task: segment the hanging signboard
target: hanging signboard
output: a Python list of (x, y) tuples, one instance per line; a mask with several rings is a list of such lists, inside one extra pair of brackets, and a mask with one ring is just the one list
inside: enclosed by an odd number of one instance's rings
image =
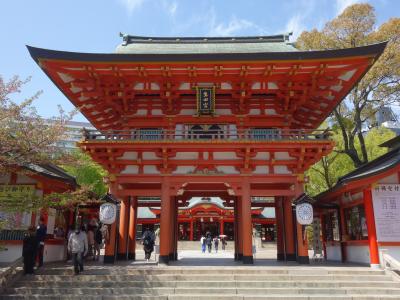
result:
[(215, 106), (215, 88), (213, 87), (196, 87), (197, 95), (197, 111), (199, 115), (210, 115), (214, 114)]
[(313, 244), (314, 256), (317, 255), (321, 255), (322, 253), (322, 244), (321, 237), (320, 232), (321, 234), (321, 228), (320, 219), (316, 218), (315, 218), (312, 224), (313, 230)]
[(372, 194), (374, 213), (376, 229), (377, 239), (380, 242), (399, 242), (400, 240), (400, 184), (377, 184), (372, 190)]
[(35, 191), (35, 186), (33, 185), (0, 185), (0, 198), (19, 198), (30, 197), (34, 195)]
[(309, 203), (302, 203), (297, 205), (296, 206), (296, 214), (297, 222), (302, 225), (308, 225), (312, 223), (313, 221), (313, 208), (311, 204)]
[(115, 221), (117, 213), (117, 207), (115, 204), (109, 203), (105, 203), (100, 206), (99, 218), (101, 223), (102, 222), (104, 224), (113, 224)]

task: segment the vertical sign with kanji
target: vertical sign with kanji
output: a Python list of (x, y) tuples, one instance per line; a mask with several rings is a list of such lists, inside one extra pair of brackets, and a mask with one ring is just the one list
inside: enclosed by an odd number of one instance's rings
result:
[(214, 114), (215, 106), (215, 88), (213, 87), (198, 87), (196, 88), (197, 92), (197, 111), (199, 115), (210, 115)]
[(373, 205), (376, 228), (377, 238), (378, 242), (400, 242), (400, 184), (377, 184), (372, 190)]

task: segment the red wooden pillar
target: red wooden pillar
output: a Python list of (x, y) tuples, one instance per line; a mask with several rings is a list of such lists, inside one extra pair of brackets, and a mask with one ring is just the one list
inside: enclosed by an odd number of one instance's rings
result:
[(190, 241), (193, 241), (194, 235), (193, 231), (194, 227), (193, 224), (193, 220), (191, 217), (190, 226)]
[(340, 240), (341, 260), (342, 262), (346, 262), (347, 260), (346, 244), (347, 238), (346, 221), (344, 211), (345, 210), (341, 207), (339, 210), (338, 214), (340, 215), (340, 231), (341, 235)]
[(234, 258), (235, 260), (239, 260), (239, 253), (238, 234), (238, 221), (239, 223), (238, 216), (238, 198), (236, 198), (234, 202), (234, 218), (233, 222), (234, 228)]
[(171, 249), (170, 256), (170, 260), (177, 260), (178, 254), (177, 256), (178, 242), (178, 236), (179, 232), (178, 227), (179, 229), (178, 218), (178, 208), (177, 201), (175, 197), (173, 197), (172, 205), (173, 209), (173, 221), (172, 219), (173, 225), (172, 238), (173, 243)]
[(170, 190), (169, 177), (164, 177), (162, 182), (161, 195), (161, 202), (160, 225), (160, 249), (159, 262), (168, 264), (169, 260), (170, 244), (171, 236), (172, 206), (171, 208)]
[[(120, 220), (116, 220), (113, 224), (109, 225), (109, 235), (108, 240), (106, 240), (105, 246), (104, 263), (113, 263), (115, 262), (116, 240), (117, 236), (116, 227), (116, 223)], [(117, 187), (115, 182), (111, 182), (109, 189), (109, 193), (116, 197)]]
[(137, 204), (137, 197), (131, 197), (130, 205), (129, 210), (130, 208), (129, 221), (129, 230), (128, 235), (129, 233), (128, 240), (128, 259), (130, 259), (135, 260), (136, 242), (136, 234), (137, 214), (137, 209), (138, 211)]
[[(297, 262), (301, 264), (309, 264), (308, 247), (308, 242), (305, 230), (305, 226), (300, 224), (296, 221), (295, 220), (297, 228), (296, 230), (297, 234)], [(299, 182), (296, 187), (296, 196), (300, 196), (304, 191), (302, 182)]]
[(243, 251), (243, 255), (242, 260), (244, 264), (253, 264), (252, 241), (252, 236), (253, 232), (252, 227), (251, 204), (251, 200), (250, 185), (247, 178), (243, 184), (242, 197), (241, 210), (242, 216), (241, 220), (242, 224), (242, 231)]
[(129, 216), (129, 205), (127, 197), (126, 197), (121, 201), (120, 206), (120, 210), (119, 229), (118, 246), (118, 250), (117, 259), (119, 260), (123, 260), (127, 259), (128, 234)]
[(284, 214), (285, 236), (286, 260), (291, 261), (296, 261), (295, 249), (294, 242), (294, 237), (295, 239), (294, 232), (292, 211), (292, 207), (291, 202), (289, 198), (285, 197), (284, 199), (283, 197), (283, 206)]
[(366, 221), (367, 223), (368, 237), (370, 256), (370, 266), (373, 268), (379, 268), (379, 256), (377, 240), (376, 233), (376, 228), (373, 208), (372, 197), (371, 189), (369, 188), (363, 191), (364, 197), (364, 202)]
[(275, 201), (275, 218), (276, 222), (277, 242), (277, 260), (282, 261), (285, 259), (284, 248), (284, 243), (283, 238), (284, 240), (283, 225), (283, 212), (282, 201), (281, 197), (277, 197)]
[(224, 233), (224, 220), (221, 216), (220, 221), (220, 235), (223, 235)]
[(243, 236), (242, 231), (243, 233), (242, 222), (242, 199), (241, 197), (237, 197), (237, 229), (238, 235), (237, 233), (238, 245), (238, 260), (242, 260), (243, 254), (243, 239), (242, 241)]

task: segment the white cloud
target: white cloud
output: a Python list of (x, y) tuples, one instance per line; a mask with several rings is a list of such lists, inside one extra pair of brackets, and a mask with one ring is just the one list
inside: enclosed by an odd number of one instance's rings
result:
[(206, 24), (209, 23), (209, 29), (207, 35), (210, 36), (231, 36), (239, 34), (247, 34), (243, 32), (250, 31), (249, 35), (265, 34), (267, 32), (263, 28), (253, 22), (246, 19), (240, 18), (235, 17), (237, 16), (232, 16), (228, 22), (217, 22), (217, 19), (215, 11), (212, 7), (207, 15), (208, 17)]
[(337, 15), (341, 14), (345, 9), (347, 7), (356, 3), (362, 2), (359, 0), (336, 0), (336, 7)]
[(293, 39), (297, 39), (297, 38), (306, 28), (306, 26), (304, 22), (306, 16), (298, 14), (291, 17), (286, 24), (285, 31), (285, 33), (293, 32)]
[(119, 1), (126, 9), (129, 15), (131, 15), (133, 12), (135, 10), (142, 6), (142, 4), (146, 1), (144, 0), (119, 0)]
[(229, 21), (230, 22), (226, 24), (222, 23), (216, 24), (210, 29), (209, 34), (209, 35), (216, 36), (229, 36), (233, 35), (233, 34), (252, 27), (254, 26), (254, 24), (248, 20), (242, 19), (233, 18), (233, 19)]
[(176, 13), (178, 7), (178, 3), (176, 2), (172, 2), (167, 8), (168, 14), (172, 17), (174, 17)]

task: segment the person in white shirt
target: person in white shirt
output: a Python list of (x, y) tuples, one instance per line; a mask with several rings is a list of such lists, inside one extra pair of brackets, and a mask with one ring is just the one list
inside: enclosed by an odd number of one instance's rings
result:
[(202, 253), (205, 253), (206, 247), (206, 239), (204, 235), (203, 234), (200, 240)]
[(68, 251), (72, 254), (72, 258), (74, 266), (74, 271), (76, 275), (83, 271), (83, 257), (87, 254), (88, 248), (88, 243), (87, 236), (85, 232), (81, 231), (79, 227), (77, 227), (75, 231), (70, 235), (68, 243)]

